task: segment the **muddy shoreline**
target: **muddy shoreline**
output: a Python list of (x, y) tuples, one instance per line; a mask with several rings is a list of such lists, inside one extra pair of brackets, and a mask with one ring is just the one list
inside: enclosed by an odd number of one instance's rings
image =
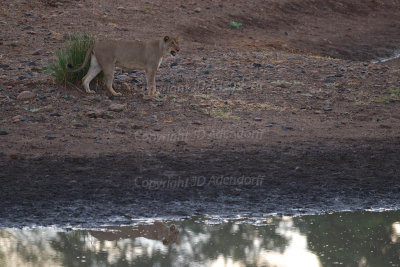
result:
[[(340, 143), (335, 147), (302, 143), (297, 143), (266, 147), (256, 151), (231, 152), (217, 151), (176, 155), (146, 157), (129, 154), (112, 155), (95, 158), (46, 158), (24, 159), (1, 161), (1, 179), (0, 200), (2, 204), (0, 211), (0, 227), (19, 227), (27, 225), (85, 225), (130, 223), (130, 218), (177, 218), (198, 215), (215, 215), (231, 217), (236, 215), (261, 217), (270, 214), (286, 215), (305, 214), (312, 214), (330, 211), (389, 208), (399, 208), (400, 182), (399, 178), (400, 150), (400, 139), (389, 142), (381, 140)], [(258, 182), (247, 183), (240, 177), (256, 177)], [(220, 177), (231, 178), (230, 182), (221, 182)], [(167, 180), (169, 183), (154, 187), (158, 182)]]

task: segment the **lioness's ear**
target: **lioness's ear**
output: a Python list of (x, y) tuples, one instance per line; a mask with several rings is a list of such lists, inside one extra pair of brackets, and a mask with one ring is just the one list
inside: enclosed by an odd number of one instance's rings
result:
[(169, 36), (165, 36), (164, 39), (165, 43), (166, 42), (170, 39)]
[(176, 228), (174, 224), (173, 223), (170, 227), (170, 231), (174, 231)]

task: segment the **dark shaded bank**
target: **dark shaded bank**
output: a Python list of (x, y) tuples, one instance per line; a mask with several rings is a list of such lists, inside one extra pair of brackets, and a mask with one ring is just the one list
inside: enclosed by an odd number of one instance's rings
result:
[(315, 213), (323, 211), (368, 209), (369, 208), (398, 208), (400, 204), (400, 143), (398, 139), (383, 141), (351, 141), (344, 143), (331, 142), (324, 144), (295, 143), (263, 148), (257, 151), (238, 152), (214, 151), (176, 155), (113, 155), (96, 158), (57, 158), (21, 159), (7, 160), (3, 157), (1, 162), (0, 217), (0, 226), (5, 227), (35, 224), (45, 225), (56, 224), (74, 224), (126, 223), (130, 220), (124, 217), (126, 213), (133, 218), (154, 217), (177, 217), (210, 214), (225, 216), (245, 215), (260, 216), (272, 213), (284, 214)]

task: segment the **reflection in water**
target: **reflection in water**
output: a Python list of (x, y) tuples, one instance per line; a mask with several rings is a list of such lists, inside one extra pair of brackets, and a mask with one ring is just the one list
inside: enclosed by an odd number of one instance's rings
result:
[(66, 232), (56, 228), (10, 229), (0, 229), (0, 266), (172, 266), (323, 266), (341, 265), (346, 266), (398, 266), (400, 262), (399, 256), (400, 242), (400, 212), (387, 212), (381, 213), (365, 212), (341, 213), (327, 215), (294, 217), (271, 217), (263, 219), (263, 224), (250, 224), (243, 220), (214, 224), (200, 218), (175, 222), (175, 225), (158, 222), (148, 225), (143, 224), (139, 225), (118, 227), (112, 226), (93, 229), (78, 229)]
[(108, 241), (113, 241), (121, 239), (135, 238), (142, 237), (152, 240), (156, 240), (160, 241), (165, 245), (169, 245), (174, 243), (179, 244), (178, 240), (178, 236), (179, 232), (174, 224), (169, 227), (161, 222), (157, 221), (150, 225), (121, 226), (108, 226), (102, 227), (97, 230), (90, 230), (89, 233), (94, 237), (99, 240)]
[(392, 242), (395, 243), (399, 242), (400, 240), (400, 222), (394, 222), (392, 225), (393, 234), (392, 235)]

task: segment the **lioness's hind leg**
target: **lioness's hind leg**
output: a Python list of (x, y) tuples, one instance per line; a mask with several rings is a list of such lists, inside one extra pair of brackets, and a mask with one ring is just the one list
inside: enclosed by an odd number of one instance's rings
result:
[(94, 91), (90, 89), (89, 85), (92, 80), (101, 72), (101, 67), (98, 62), (95, 56), (93, 54), (91, 57), (91, 63), (88, 71), (86, 75), (83, 77), (82, 82), (86, 92), (90, 94), (94, 93)]

